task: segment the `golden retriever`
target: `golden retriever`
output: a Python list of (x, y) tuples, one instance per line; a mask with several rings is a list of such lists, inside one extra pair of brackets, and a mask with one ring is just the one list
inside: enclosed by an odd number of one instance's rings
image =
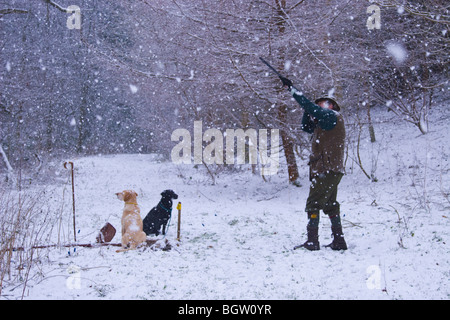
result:
[(118, 199), (125, 202), (121, 223), (122, 225), (122, 242), (121, 240), (122, 249), (115, 251), (118, 252), (122, 252), (130, 250), (135, 249), (141, 244), (146, 242), (146, 235), (143, 231), (143, 221), (140, 215), (140, 209), (137, 203), (137, 198), (138, 194), (132, 190), (124, 190), (123, 192), (115, 193)]

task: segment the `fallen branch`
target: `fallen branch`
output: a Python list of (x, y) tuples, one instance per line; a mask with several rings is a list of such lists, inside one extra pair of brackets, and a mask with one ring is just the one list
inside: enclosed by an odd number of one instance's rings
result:
[[(74, 247), (95, 248), (104, 247), (106, 246), (121, 247), (121, 243), (90, 243), (80, 244), (76, 243), (78, 244), (70, 244), (60, 245), (56, 244), (50, 245), (41, 245), (33, 246), (29, 249), (39, 249), (56, 248), (60, 247), (69, 248)], [(5, 249), (2, 251), (7, 252), (25, 251), (25, 247), (16, 247), (18, 248), (13, 248)], [(146, 243), (148, 247), (155, 245), (159, 240), (146, 240)], [(166, 239), (166, 246), (161, 250), (169, 250), (172, 248)]]
[(342, 219), (343, 222), (347, 222), (348, 223), (352, 226), (356, 227), (363, 228), (360, 224), (356, 223), (354, 223), (346, 219)]
[[(72, 244), (60, 245), (56, 244), (52, 245), (41, 245), (33, 246), (29, 249), (41, 249), (54, 248), (63, 247), (67, 248), (74, 247), (78, 247), (93, 248), (107, 246), (121, 246), (121, 244), (119, 243), (94, 243), (92, 244)], [(14, 251), (12, 252), (21, 251), (25, 251), (25, 247), (18, 247), (16, 248), (4, 249), (4, 251)]]

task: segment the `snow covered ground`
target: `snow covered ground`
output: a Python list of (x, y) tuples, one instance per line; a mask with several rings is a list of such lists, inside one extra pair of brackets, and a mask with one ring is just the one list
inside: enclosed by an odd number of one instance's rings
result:
[[(78, 243), (94, 242), (99, 229), (108, 221), (119, 230), (112, 242), (120, 242), (120, 219), (123, 205), (114, 194), (125, 189), (136, 189), (142, 217), (159, 202), (161, 191), (170, 188), (176, 191), (182, 204), (181, 243), (176, 241), (177, 214), (175, 208), (167, 238), (174, 248), (170, 251), (144, 249), (116, 254), (116, 247), (51, 249), (32, 267), (24, 299), (350, 299), (450, 299), (450, 214), (449, 137), (449, 112), (435, 112), (430, 133), (422, 135), (411, 125), (404, 122), (376, 123), (377, 143), (368, 142), (367, 127), (363, 132), (361, 148), (362, 161), (368, 171), (376, 164), (375, 175), (379, 182), (370, 182), (351, 160), (347, 159), (347, 174), (342, 180), (338, 195), (341, 205), (345, 237), (350, 249), (344, 252), (336, 252), (322, 247), (331, 241), (330, 221), (321, 214), (320, 235), (322, 250), (315, 252), (291, 249), (306, 240), (306, 216), (304, 209), (308, 188), (306, 161), (298, 159), (303, 187), (288, 186), (285, 167), (267, 182), (247, 171), (220, 175), (214, 185), (203, 167), (195, 168), (160, 160), (154, 155), (120, 155), (96, 156), (74, 159), (75, 173)], [(68, 243), (71, 236), (71, 191), (66, 179), (67, 172), (60, 171), (60, 182), (52, 185), (54, 206), (60, 206), (64, 194), (64, 220), (60, 234)], [(3, 289), (4, 299), (21, 298), (23, 287), (11, 284)]]

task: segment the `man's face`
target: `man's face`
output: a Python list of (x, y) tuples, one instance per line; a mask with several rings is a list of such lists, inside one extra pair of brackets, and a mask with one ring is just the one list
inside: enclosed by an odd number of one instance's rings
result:
[(319, 102), (318, 105), (323, 108), (326, 109), (333, 109), (333, 105), (328, 101), (327, 100), (323, 100)]

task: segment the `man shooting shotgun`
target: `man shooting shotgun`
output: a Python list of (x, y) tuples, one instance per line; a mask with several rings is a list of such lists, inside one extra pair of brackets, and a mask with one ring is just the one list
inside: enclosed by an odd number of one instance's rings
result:
[(336, 199), (338, 186), (344, 174), (345, 127), (343, 116), (339, 113), (340, 107), (334, 99), (327, 97), (316, 99), (314, 103), (309, 100), (297, 89), (293, 85), (292, 81), (284, 77), (268, 64), (264, 59), (260, 58), (270, 69), (276, 73), (282, 82), (295, 99), (304, 110), (301, 129), (312, 134), (312, 146), (309, 164), (310, 168), (310, 178), (311, 184), (305, 210), (308, 216), (307, 235), (307, 241), (293, 249), (304, 248), (312, 251), (320, 249), (318, 230), (321, 209), (330, 219), (333, 239), (332, 243), (326, 246), (334, 250), (348, 250), (343, 234), (340, 216), (340, 205)]

